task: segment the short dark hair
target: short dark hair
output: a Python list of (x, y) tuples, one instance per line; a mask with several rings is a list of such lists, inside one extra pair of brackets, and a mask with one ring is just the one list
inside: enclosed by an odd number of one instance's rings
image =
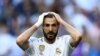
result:
[[(45, 15), (43, 20), (43, 24), (44, 26), (44, 22), (45, 18), (54, 18), (52, 17), (56, 18), (55, 15), (51, 14), (46, 14), (48, 15)], [(57, 23), (59, 24), (58, 21)]]
[(44, 20), (46, 18), (51, 18), (56, 17), (52, 14), (48, 14), (44, 16)]

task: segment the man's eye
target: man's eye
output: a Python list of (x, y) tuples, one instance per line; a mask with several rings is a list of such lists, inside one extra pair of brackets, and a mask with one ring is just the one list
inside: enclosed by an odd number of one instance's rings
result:
[(47, 27), (50, 25), (48, 24), (44, 25)]
[(56, 26), (56, 24), (51, 25), (54, 26)]

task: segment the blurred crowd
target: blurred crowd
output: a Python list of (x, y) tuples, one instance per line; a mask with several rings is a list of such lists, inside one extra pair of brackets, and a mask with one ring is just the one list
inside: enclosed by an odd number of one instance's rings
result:
[[(60, 14), (63, 19), (74, 27), (83, 34), (82, 40), (81, 42), (75, 50), (68, 56), (100, 56), (100, 0), (0, 0), (0, 56), (27, 56), (27, 54), (16, 45), (16, 39), (18, 36), (20, 34), (28, 28), (32, 26), (38, 19), (39, 15), (43, 13), (43, 12), (52, 11), (57, 13)], [(42, 30), (41, 28), (37, 30), (38, 31), (34, 33), (33, 36), (38, 36), (36, 37), (43, 36)], [(59, 31), (59, 35), (68, 34), (67, 31), (66, 33), (62, 27)]]

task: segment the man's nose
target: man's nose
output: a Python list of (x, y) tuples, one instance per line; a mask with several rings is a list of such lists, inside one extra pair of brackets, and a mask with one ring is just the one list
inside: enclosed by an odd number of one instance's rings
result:
[(50, 26), (49, 29), (49, 31), (52, 31), (52, 26)]

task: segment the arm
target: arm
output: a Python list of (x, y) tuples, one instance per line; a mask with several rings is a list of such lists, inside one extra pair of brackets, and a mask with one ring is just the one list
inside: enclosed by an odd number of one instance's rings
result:
[(70, 43), (72, 47), (76, 47), (79, 43), (81, 40), (82, 34), (74, 28), (69, 24), (67, 23), (63, 20), (62, 20), (61, 24), (64, 26), (65, 30), (69, 32), (72, 37), (72, 39), (71, 43)]
[(16, 41), (17, 44), (24, 50), (26, 50), (29, 46), (29, 42), (28, 41), (30, 37), (35, 31), (37, 28), (34, 24), (33, 26), (28, 29), (20, 35), (18, 37)]
[(18, 37), (16, 41), (16, 42), (19, 46), (20, 47), (24, 50), (28, 49), (29, 45), (29, 42), (28, 41), (30, 37), (38, 28), (42, 23), (43, 21), (43, 17), (48, 13), (43, 13), (43, 14), (39, 16), (39, 20), (31, 27), (24, 32), (20, 35)]
[(79, 43), (81, 40), (82, 34), (74, 28), (69, 24), (62, 19), (61, 18), (59, 15), (53, 12), (52, 12), (55, 16), (57, 20), (60, 24), (64, 26), (65, 30), (69, 32), (72, 37), (72, 39), (71, 43), (70, 43), (72, 47), (76, 47)]

